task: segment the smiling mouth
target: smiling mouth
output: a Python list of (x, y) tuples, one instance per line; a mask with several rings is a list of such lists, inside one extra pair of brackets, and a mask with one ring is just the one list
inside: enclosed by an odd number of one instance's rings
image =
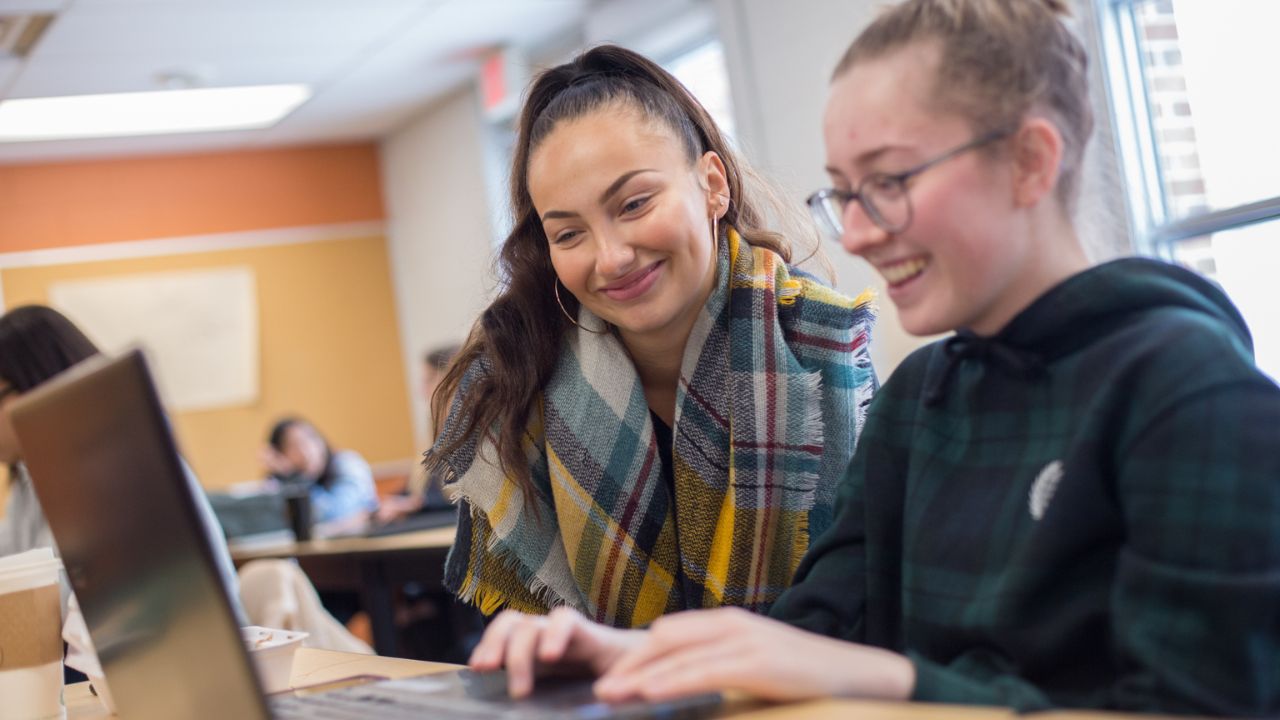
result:
[(928, 258), (918, 257), (882, 266), (878, 268), (880, 272), (890, 286), (900, 285), (920, 275), (929, 264)]
[(600, 288), (600, 292), (615, 300), (628, 300), (643, 294), (650, 286), (657, 270), (663, 263), (659, 261), (622, 279), (622, 280)]

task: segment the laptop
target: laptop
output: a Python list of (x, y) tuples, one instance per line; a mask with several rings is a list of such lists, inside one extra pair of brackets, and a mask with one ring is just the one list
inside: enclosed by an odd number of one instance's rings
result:
[(384, 523), (371, 523), (362, 534), (366, 537), (376, 537), (453, 526), (457, 525), (457, 506), (453, 505), (446, 497), (439, 482), (428, 478), (423, 491), (423, 503), (419, 509), (403, 517)]
[(668, 703), (602, 704), (592, 698), (588, 682), (545, 684), (530, 698), (513, 702), (505, 693), (505, 679), (500, 673), (478, 674), (466, 670), (350, 686), (325, 693), (265, 696), (239, 632), (228, 593), (216, 570), (211, 548), (143, 355), (135, 350), (114, 359), (99, 355), (16, 400), (10, 412), (37, 493), (59, 547), (121, 717), (134, 719), (247, 720), (331, 718), (605, 718), (704, 717), (716, 711), (719, 695), (703, 695)]
[(290, 528), (287, 520), (284, 497), (280, 493), (266, 492), (247, 494), (214, 492), (206, 494), (225, 536), (229, 539), (260, 536), (287, 532)]
[(372, 524), (365, 529), (362, 534), (366, 537), (378, 537), (438, 528), (455, 526), (457, 522), (457, 509), (450, 506), (443, 508), (432, 508), (424, 509), (400, 519), (382, 524)]
[[(227, 540), (241, 543), (292, 541), (294, 536), (287, 522), (284, 496), (277, 492), (246, 494), (220, 493), (207, 493), (208, 500)], [(323, 533), (324, 524), (317, 526), (317, 534), (324, 537), (379, 537), (456, 526), (457, 512), (455, 506), (447, 505), (426, 507), (404, 517), (385, 523), (371, 522), (342, 528), (340, 532)]]

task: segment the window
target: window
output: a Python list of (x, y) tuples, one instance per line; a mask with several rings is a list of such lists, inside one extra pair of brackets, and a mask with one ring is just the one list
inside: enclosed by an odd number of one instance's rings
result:
[(705, 108), (727, 138), (735, 138), (735, 126), (732, 111), (730, 90), (723, 49), (719, 40), (711, 40), (696, 47), (664, 64), (665, 69), (685, 85)]
[(1221, 284), (1242, 312), (1253, 333), (1258, 366), (1273, 377), (1280, 377), (1280, 305), (1274, 288), (1280, 268), (1280, 152), (1276, 151), (1275, 127), (1280, 120), (1280, 95), (1271, 90), (1267, 79), (1280, 63), (1280, 44), (1272, 37), (1280, 22), (1280, 3), (1249, 0), (1097, 0), (1104, 39), (1103, 51), (1126, 172), (1135, 239), (1140, 249), (1194, 269)]

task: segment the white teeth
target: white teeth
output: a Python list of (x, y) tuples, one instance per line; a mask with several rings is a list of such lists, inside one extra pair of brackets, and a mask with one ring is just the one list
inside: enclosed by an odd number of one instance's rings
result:
[(881, 268), (881, 273), (890, 285), (895, 285), (912, 278), (922, 272), (929, 262), (921, 258), (917, 258)]

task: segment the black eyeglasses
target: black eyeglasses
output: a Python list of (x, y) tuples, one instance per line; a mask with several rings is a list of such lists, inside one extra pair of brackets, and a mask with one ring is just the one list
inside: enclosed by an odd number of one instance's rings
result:
[(1009, 135), (1007, 129), (990, 132), (912, 168), (898, 173), (874, 173), (864, 177), (855, 190), (850, 191), (831, 188), (818, 191), (809, 196), (806, 201), (815, 219), (826, 234), (838, 243), (844, 233), (844, 219), (849, 202), (857, 200), (867, 215), (877, 226), (890, 233), (902, 232), (911, 224), (913, 211), (907, 190), (907, 181), (930, 168), (965, 152), (986, 145)]

